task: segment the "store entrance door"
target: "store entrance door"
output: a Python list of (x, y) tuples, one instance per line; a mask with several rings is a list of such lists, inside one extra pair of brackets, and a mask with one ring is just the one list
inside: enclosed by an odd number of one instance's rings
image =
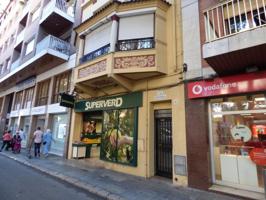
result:
[(163, 176), (163, 177), (172, 178), (172, 111), (170, 110), (156, 110), (155, 113), (155, 159), (156, 175)]

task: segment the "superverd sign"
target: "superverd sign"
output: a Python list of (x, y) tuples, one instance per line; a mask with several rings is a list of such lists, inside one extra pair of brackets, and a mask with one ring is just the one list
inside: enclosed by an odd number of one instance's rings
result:
[(112, 108), (114, 107), (117, 108), (121, 107), (123, 104), (123, 98), (121, 97), (117, 97), (117, 98), (105, 100), (94, 101), (90, 102), (89, 101), (85, 103), (85, 110), (97, 109)]
[(142, 93), (140, 92), (134, 92), (136, 93), (125, 94), (127, 95), (114, 96), (96, 99), (90, 100), (85, 100), (76, 102), (74, 107), (76, 112), (86, 112), (100, 110), (118, 109), (127, 108), (138, 107), (142, 106)]

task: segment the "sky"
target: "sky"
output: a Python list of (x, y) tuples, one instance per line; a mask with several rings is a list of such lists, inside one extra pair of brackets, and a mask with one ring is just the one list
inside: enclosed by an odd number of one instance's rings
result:
[(8, 4), (10, 0), (0, 0), (0, 16), (3, 10), (4, 8), (5, 10), (5, 8)]

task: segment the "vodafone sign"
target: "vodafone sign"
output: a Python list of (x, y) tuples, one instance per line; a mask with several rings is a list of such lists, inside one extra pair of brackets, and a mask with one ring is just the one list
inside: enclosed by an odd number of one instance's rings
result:
[(230, 94), (236, 94), (240, 93), (253, 92), (266, 90), (266, 71), (262, 71), (264, 72), (251, 73), (247, 74), (243, 74), (235, 76), (231, 76), (220, 78), (216, 78), (212, 80), (208, 81), (202, 81), (192, 82), (188, 84), (188, 97), (191, 99), (196, 98), (200, 98)]

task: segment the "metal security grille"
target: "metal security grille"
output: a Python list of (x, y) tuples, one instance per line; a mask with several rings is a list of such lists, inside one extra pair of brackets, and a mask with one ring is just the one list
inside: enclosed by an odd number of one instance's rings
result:
[(165, 177), (172, 178), (172, 119), (172, 115), (171, 110), (157, 110), (159, 111), (155, 111), (155, 124), (156, 138), (155, 142), (156, 154), (155, 163), (156, 161), (156, 175), (157, 175)]

